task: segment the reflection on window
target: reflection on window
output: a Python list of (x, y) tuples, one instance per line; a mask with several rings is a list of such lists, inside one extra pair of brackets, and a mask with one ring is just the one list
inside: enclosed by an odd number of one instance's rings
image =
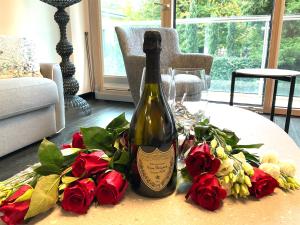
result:
[(125, 70), (122, 56), (121, 52), (115, 31), (115, 26), (140, 26), (147, 27), (160, 26), (160, 7), (154, 4), (155, 0), (133, 0), (113, 1), (101, 0), (102, 35), (103, 56), (104, 60), (104, 75), (112, 75), (125, 76), (126, 74)]
[[(284, 17), (281, 40), (278, 68), (300, 71), (300, 0), (286, 0), (286, 9)], [(289, 93), (290, 86), (288, 82), (278, 82), (278, 95), (286, 97)], [(300, 79), (297, 77), (294, 96), (296, 97), (300, 97)], [(276, 102), (280, 106), (287, 106), (287, 98), (280, 98), (278, 98), (283, 100)], [(300, 98), (294, 98), (293, 107), (300, 108)]]

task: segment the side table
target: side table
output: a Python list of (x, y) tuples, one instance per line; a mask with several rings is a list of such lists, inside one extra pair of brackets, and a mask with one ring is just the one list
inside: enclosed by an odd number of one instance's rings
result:
[(278, 80), (290, 82), (290, 88), (288, 102), (286, 118), (285, 127), (284, 131), (288, 133), (290, 121), (291, 112), (292, 108), (292, 104), (294, 93), (296, 78), (298, 76), (300, 76), (300, 72), (296, 71), (279, 69), (239, 69), (241, 70), (234, 71), (232, 74), (231, 86), (230, 101), (229, 103), (232, 107), (233, 103), (234, 91), (235, 81), (236, 77), (253, 78), (269, 78), (275, 80), (275, 82), (272, 101), (272, 105), (271, 110), (270, 119), (272, 122), (274, 118), (275, 104), (277, 92)]

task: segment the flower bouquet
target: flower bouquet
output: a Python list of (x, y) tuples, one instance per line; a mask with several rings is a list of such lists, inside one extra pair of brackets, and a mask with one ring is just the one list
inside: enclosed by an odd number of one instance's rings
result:
[[(20, 224), (29, 219), (52, 208), (57, 204), (67, 211), (77, 214), (86, 214), (91, 204), (95, 202), (100, 205), (119, 203), (125, 195), (129, 180), (128, 171), (130, 167), (130, 157), (128, 147), (128, 131), (129, 123), (125, 118), (124, 113), (114, 119), (104, 128), (98, 127), (82, 128), (73, 135), (72, 143), (62, 145), (60, 148), (53, 143), (45, 139), (41, 143), (38, 150), (39, 163), (34, 165), (10, 178), (0, 183), (0, 218), (8, 225)], [(246, 150), (250, 148), (259, 148), (262, 144), (248, 145), (239, 145), (239, 139), (234, 132), (216, 127), (206, 119), (194, 124), (190, 130), (182, 133), (183, 140), (179, 147), (180, 160), (184, 163), (180, 171), (183, 182), (190, 184), (186, 194), (186, 200), (190, 199), (197, 204), (208, 210), (215, 210), (220, 207), (223, 199), (229, 196), (236, 198), (246, 198), (250, 196), (261, 198), (270, 194), (278, 187), (288, 190), (298, 189), (300, 185), (295, 178), (295, 166), (288, 162), (280, 161), (273, 153), (261, 157)], [(178, 126), (178, 132), (182, 131)]]

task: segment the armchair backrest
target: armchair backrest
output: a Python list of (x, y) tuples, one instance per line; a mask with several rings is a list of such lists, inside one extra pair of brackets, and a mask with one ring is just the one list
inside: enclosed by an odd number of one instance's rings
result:
[(172, 61), (177, 54), (180, 54), (179, 46), (178, 35), (176, 30), (171, 28), (151, 28), (129, 27), (116, 27), (115, 29), (118, 37), (120, 46), (124, 58), (125, 64), (127, 56), (143, 56), (145, 55), (142, 48), (143, 44), (144, 35), (145, 31), (150, 30), (156, 30), (160, 32), (162, 39), (161, 66), (170, 66)]

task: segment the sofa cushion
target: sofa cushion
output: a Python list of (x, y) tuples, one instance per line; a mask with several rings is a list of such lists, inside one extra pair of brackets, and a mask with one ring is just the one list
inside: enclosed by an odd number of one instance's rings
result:
[(30, 40), (26, 38), (22, 37), (6, 36), (0, 35), (0, 79), (3, 79), (19, 77), (42, 77), (40, 73), (40, 68), (39, 63), (37, 59), (36, 49), (34, 43)]
[(27, 112), (33, 111), (54, 104), (58, 102), (58, 94), (57, 87), (54, 81), (46, 78), (28, 77), (21, 78), (5, 79), (0, 79), (0, 119), (4, 119)]

